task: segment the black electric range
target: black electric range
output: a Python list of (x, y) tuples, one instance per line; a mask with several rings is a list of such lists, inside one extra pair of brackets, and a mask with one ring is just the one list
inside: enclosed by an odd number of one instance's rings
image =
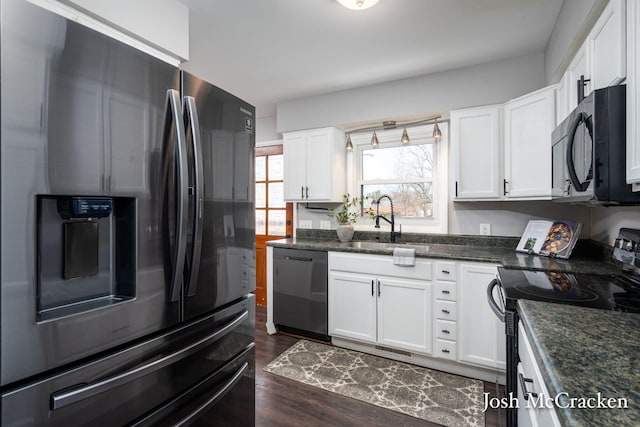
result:
[(498, 274), (499, 280), (504, 297), (504, 302), (507, 309), (516, 309), (515, 304), (518, 299), (526, 299), (574, 305), (601, 309), (635, 313), (640, 313), (640, 283), (636, 277), (622, 273), (617, 275), (609, 276), (586, 274), (517, 270), (505, 268), (498, 268)]
[[(620, 273), (612, 275), (602, 275), (499, 268), (497, 277), (487, 287), (487, 296), (490, 307), (505, 325), (506, 345), (506, 396), (518, 397), (517, 381), (518, 347), (518, 327), (519, 317), (517, 303), (518, 299), (525, 299), (633, 313), (640, 313), (640, 230), (622, 228), (619, 232), (613, 247), (612, 259), (621, 264)], [(517, 408), (507, 408), (507, 427), (517, 427)]]

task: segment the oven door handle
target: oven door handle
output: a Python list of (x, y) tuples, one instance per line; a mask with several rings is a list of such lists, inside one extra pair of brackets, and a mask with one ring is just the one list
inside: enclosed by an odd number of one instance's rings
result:
[(497, 286), (499, 286), (498, 280), (494, 278), (490, 283), (487, 288), (487, 298), (489, 305), (492, 310), (500, 320), (504, 324), (506, 315), (505, 316), (505, 311), (500, 308), (493, 297), (493, 289)]

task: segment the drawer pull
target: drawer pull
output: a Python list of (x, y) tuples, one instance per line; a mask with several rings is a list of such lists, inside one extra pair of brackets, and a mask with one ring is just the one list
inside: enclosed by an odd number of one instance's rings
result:
[(450, 294), (450, 291), (446, 290), (442, 290), (442, 293), (448, 295)]
[(533, 383), (533, 379), (525, 378), (521, 372), (519, 375), (519, 380), (521, 388), (523, 392), (523, 396), (525, 400), (529, 400), (529, 396), (536, 398), (538, 397), (538, 394), (534, 392), (529, 391), (527, 388), (526, 383)]
[(450, 314), (450, 311), (445, 309), (442, 309), (441, 311), (446, 314)]
[(446, 349), (444, 349), (440, 350), (444, 353), (449, 354), (450, 352), (450, 350)]
[(445, 334), (450, 334), (450, 331), (445, 329), (441, 331)]
[(450, 271), (448, 270), (441, 270), (442, 273), (446, 274), (450, 274)]

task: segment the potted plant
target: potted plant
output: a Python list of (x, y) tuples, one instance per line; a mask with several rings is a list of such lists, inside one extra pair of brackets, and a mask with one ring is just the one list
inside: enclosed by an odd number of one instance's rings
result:
[[(338, 223), (337, 232), (338, 237), (341, 242), (349, 242), (353, 237), (355, 229), (353, 225), (360, 215), (361, 209), (361, 199), (357, 197), (351, 197), (349, 193), (343, 194), (343, 203), (339, 209), (329, 208), (329, 217), (335, 218)], [(374, 217), (374, 211), (370, 208), (365, 208), (362, 212), (372, 218)], [(367, 200), (366, 196), (363, 200)]]

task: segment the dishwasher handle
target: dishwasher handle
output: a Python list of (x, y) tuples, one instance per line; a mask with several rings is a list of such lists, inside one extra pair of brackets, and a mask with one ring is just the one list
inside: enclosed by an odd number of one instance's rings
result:
[(308, 262), (312, 262), (313, 260), (312, 258), (304, 257), (288, 256), (284, 256), (285, 260), (301, 261)]
[(499, 283), (497, 279), (493, 279), (490, 283), (487, 288), (487, 298), (489, 305), (492, 310), (500, 320), (500, 321), (504, 323), (506, 318), (505, 311), (500, 308), (496, 302), (493, 296), (493, 289), (497, 286), (499, 286)]

